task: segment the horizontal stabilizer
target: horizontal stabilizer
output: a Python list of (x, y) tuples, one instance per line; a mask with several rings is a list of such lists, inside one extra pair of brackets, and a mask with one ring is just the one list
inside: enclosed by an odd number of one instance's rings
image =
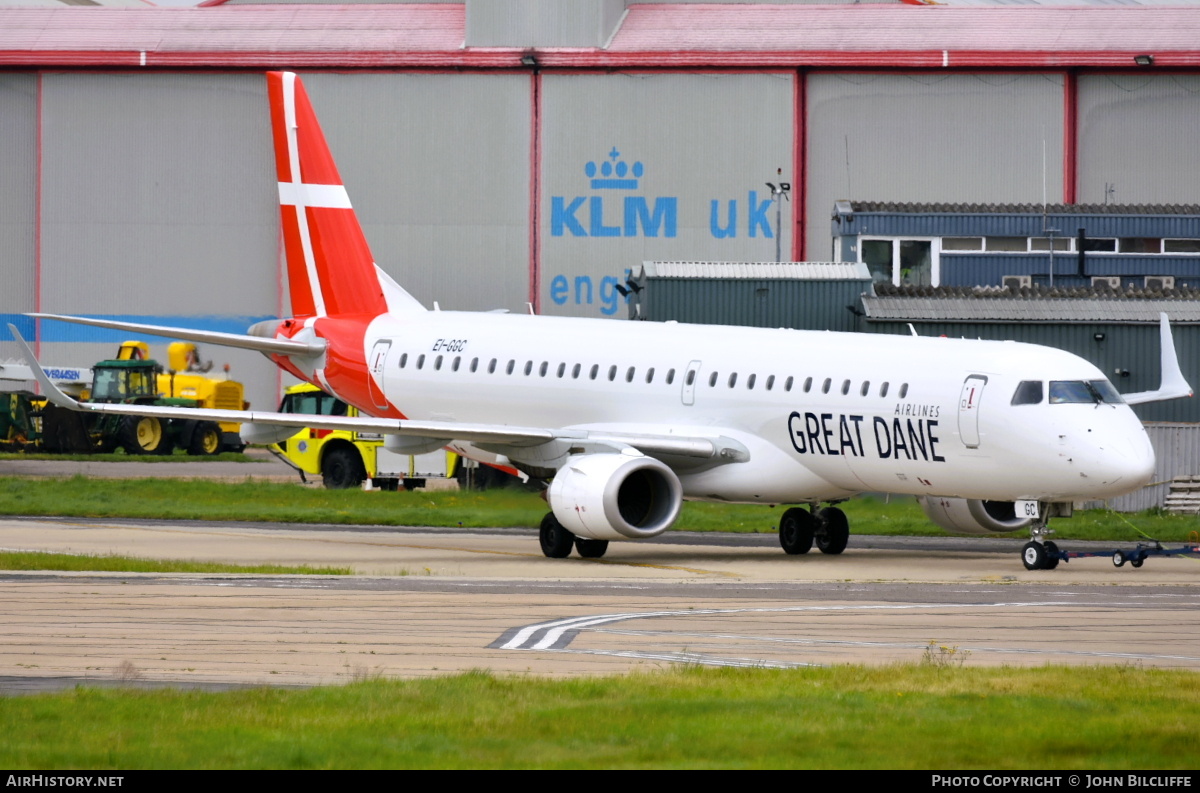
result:
[(1160, 313), (1160, 333), (1161, 383), (1159, 389), (1152, 391), (1138, 392), (1121, 395), (1125, 402), (1132, 405), (1192, 396), (1193, 391), (1182, 373), (1174, 344), (1167, 313)]
[(228, 333), (216, 331), (204, 331), (191, 329), (43, 313), (31, 313), (27, 316), (126, 331), (137, 334), (155, 335), (238, 348), (254, 350), (265, 353), (293, 356), (318, 356), (324, 352), (324, 342), (307, 342)]

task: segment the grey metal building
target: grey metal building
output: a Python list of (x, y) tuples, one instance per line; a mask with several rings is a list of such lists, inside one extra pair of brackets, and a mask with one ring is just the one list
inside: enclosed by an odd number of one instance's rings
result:
[(1018, 289), (1035, 285), (1073, 287), (1135, 288), (1160, 291), (1200, 286), (1200, 206), (1156, 205), (959, 205), (839, 201), (833, 209), (832, 232), (840, 260), (865, 262), (877, 282), (905, 285), (961, 286), (1006, 285)]

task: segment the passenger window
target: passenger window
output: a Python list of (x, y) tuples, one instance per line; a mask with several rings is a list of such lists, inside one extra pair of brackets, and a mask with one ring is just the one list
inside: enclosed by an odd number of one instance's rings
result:
[(425, 360), (425, 356), (426, 355), (422, 354), (418, 356), (416, 368), (419, 370), (423, 368), (423, 365)]
[(434, 365), (434, 369), (440, 371), (442, 364), (443, 360), (443, 356), (439, 355), (435, 357)]
[(879, 394), (880, 398), (886, 397), (889, 387), (889, 383), (886, 381), (881, 384)]
[(737, 373), (733, 373), (729, 376), (728, 383), (728, 387), (733, 388), (735, 385), (738, 377)]
[(686, 377), (686, 385), (690, 386), (694, 383), (696, 372), (695, 370), (688, 370)]
[(399, 368), (403, 369), (406, 365), (408, 356), (407, 353), (403, 353), (400, 357), (399, 362)]
[(478, 367), (479, 359), (477, 358), (473, 358), (469, 369), (471, 373), (475, 373)]
[(627, 371), (626, 377), (626, 381), (630, 383), (634, 381), (633, 380), (635, 375), (635, 367), (629, 367)]
[(792, 390), (793, 382), (793, 377), (789, 376), (785, 382), (785, 391), (789, 392)]
[(594, 364), (591, 368), (589, 376), (589, 379), (594, 380), (596, 379), (598, 375), (599, 369), (598, 365)]
[(830, 390), (832, 382), (831, 378), (825, 378), (822, 388), (822, 393), (828, 394)]
[(617, 365), (611, 365), (608, 374), (608, 381), (615, 381), (615, 379), (617, 372)]
[(770, 375), (767, 379), (765, 385), (767, 391), (772, 390), (775, 379), (775, 375)]
[(1011, 405), (1039, 404), (1043, 401), (1044, 393), (1044, 386), (1042, 381), (1023, 381), (1018, 384), (1011, 401)]
[(452, 371), (457, 372), (459, 368), (461, 361), (461, 356), (456, 356), (452, 363)]
[(557, 370), (557, 377), (560, 378), (564, 377), (566, 366), (565, 362), (560, 364)]
[(533, 365), (532, 361), (527, 361), (524, 367), (524, 373), (527, 377), (532, 373)]
[(848, 379), (844, 381), (841, 390), (842, 395), (848, 395), (851, 385), (851, 381)]
[(718, 373), (714, 371), (711, 375), (709, 383), (710, 387), (715, 387), (718, 377)]
[(899, 398), (902, 399), (906, 398), (908, 389), (908, 383), (903, 383), (900, 388), (899, 393)]
[(813, 381), (812, 376), (805, 379), (803, 390), (804, 393), (810, 393)]
[(747, 389), (751, 391), (754, 387), (756, 379), (756, 374), (751, 374), (747, 380)]
[(545, 377), (548, 371), (548, 362), (543, 361), (539, 368), (539, 376)]
[(861, 396), (865, 397), (868, 395), (870, 388), (870, 381), (864, 381), (861, 387), (860, 392)]
[(494, 374), (498, 361), (494, 358), (490, 360), (487, 370), (487, 374)]
[(666, 378), (666, 385), (672, 385), (675, 373), (675, 369), (671, 368), (668, 372)]
[(572, 379), (578, 379), (580, 375), (581, 371), (581, 364), (576, 363), (572, 370)]
[(652, 383), (655, 371), (654, 367), (650, 367), (647, 371), (646, 378), (646, 383), (648, 384)]
[(515, 360), (511, 358), (506, 367), (506, 374), (511, 375), (513, 374), (515, 367)]

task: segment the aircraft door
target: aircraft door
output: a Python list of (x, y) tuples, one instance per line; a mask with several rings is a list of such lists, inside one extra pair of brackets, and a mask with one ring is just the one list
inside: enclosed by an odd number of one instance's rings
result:
[(967, 448), (976, 448), (980, 445), (979, 424), (979, 410), (984, 389), (988, 378), (982, 375), (972, 374), (965, 379), (961, 393), (958, 414), (958, 424), (960, 437)]
[(701, 361), (695, 360), (690, 362), (684, 375), (681, 396), (683, 404), (689, 406), (694, 404), (696, 382), (701, 365)]
[(368, 380), (368, 388), (371, 399), (374, 406), (381, 409), (385, 409), (389, 406), (382, 390), (385, 367), (392, 341), (384, 339), (376, 342), (372, 350), (369, 362), (370, 376)]

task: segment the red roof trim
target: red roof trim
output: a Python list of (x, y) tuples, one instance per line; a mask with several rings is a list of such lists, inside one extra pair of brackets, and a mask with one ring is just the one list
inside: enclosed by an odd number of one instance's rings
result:
[[(964, 8), (893, 6), (847, 6), (647, 5), (634, 3), (608, 49), (537, 49), (542, 68), (938, 68), (1132, 68), (1134, 54), (1153, 53), (1156, 64), (1145, 72), (1200, 66), (1200, 7), (1070, 8)], [(0, 8), (0, 66), (72, 66), (480, 68), (518, 69), (525, 48), (465, 48), (466, 7), (457, 3), (336, 6), (216, 6), (204, 8)]]

